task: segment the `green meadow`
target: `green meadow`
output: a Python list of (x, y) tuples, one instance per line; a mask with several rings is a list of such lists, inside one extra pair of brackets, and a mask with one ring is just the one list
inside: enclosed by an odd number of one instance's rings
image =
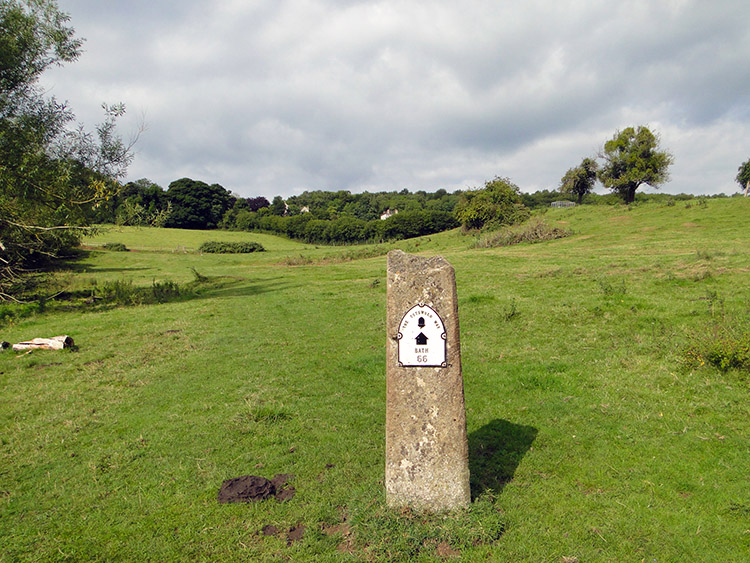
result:
[[(750, 198), (550, 209), (543, 220), (573, 233), (560, 240), (487, 249), (476, 247), (477, 238), (457, 231), (377, 246), (322, 247), (255, 233), (141, 228), (104, 228), (84, 242), (84, 252), (50, 281), (59, 299), (35, 306), (5, 306), (0, 339), (11, 343), (68, 333), (77, 346), (61, 352), (0, 352), (0, 561), (547, 561), (750, 561), (750, 310)], [(382, 482), (384, 470), (386, 251), (393, 249), (447, 258), (456, 269), (473, 501), (469, 509), (442, 516), (386, 509)], [(223, 480), (244, 475), (270, 477), (291, 474), (292, 499), (221, 505), (216, 497)], [(209, 240), (259, 242), (267, 251), (249, 254), (199, 254), (195, 249)], [(167, 287), (173, 290), (151, 301), (136, 298), (138, 293)], [(123, 243), (130, 252), (105, 251), (106, 243)], [(105, 298), (118, 287), (127, 295), (118, 302)]]

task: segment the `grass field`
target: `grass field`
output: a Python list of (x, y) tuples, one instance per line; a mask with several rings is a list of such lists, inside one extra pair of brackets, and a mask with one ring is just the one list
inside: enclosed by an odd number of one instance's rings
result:
[[(0, 340), (15, 342), (39, 336), (72, 335), (75, 351), (0, 354), (0, 560), (5, 561), (271, 561), (553, 561), (750, 561), (750, 394), (747, 371), (691, 362), (688, 350), (746, 336), (750, 330), (750, 200), (736, 198), (696, 204), (582, 207), (548, 211), (545, 220), (572, 230), (570, 238), (494, 249), (474, 249), (474, 238), (456, 231), (375, 247), (315, 247), (260, 234), (123, 228), (107, 230), (84, 242), (89, 250), (55, 281), (75, 296), (119, 281), (143, 288), (170, 280), (180, 285), (181, 295), (164, 303), (116, 306), (79, 299), (4, 320)], [(446, 257), (456, 269), (474, 502), (470, 508), (444, 517), (386, 510), (383, 491), (385, 391), (385, 254), (390, 248)], [(223, 480), (248, 474), (270, 477), (291, 473), (296, 495), (284, 503), (272, 499), (250, 504), (219, 504), (215, 498)], [(193, 251), (205, 240), (257, 241), (268, 251), (244, 255), (199, 254)], [(132, 252), (101, 251), (106, 242), (123, 242)]]

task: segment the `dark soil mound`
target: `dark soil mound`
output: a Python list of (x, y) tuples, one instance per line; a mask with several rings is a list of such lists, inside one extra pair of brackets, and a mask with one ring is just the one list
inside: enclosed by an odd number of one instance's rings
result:
[(294, 487), (284, 487), (293, 476), (286, 474), (278, 474), (271, 480), (259, 476), (247, 475), (226, 480), (222, 484), (217, 496), (218, 503), (243, 502), (250, 502), (264, 500), (273, 497), (280, 501), (290, 500), (294, 495), (295, 491)]

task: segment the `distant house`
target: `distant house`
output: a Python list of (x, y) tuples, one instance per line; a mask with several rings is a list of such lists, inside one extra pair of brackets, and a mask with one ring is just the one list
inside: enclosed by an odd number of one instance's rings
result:
[(385, 220), (394, 215), (399, 213), (398, 209), (391, 210), (389, 207), (386, 211), (381, 214), (380, 218), (381, 220)]
[(576, 203), (571, 201), (564, 200), (562, 201), (555, 201), (551, 203), (551, 207), (557, 208), (561, 208), (572, 207), (576, 206)]
[(309, 213), (310, 211), (308, 206), (304, 206), (300, 209), (300, 213)]

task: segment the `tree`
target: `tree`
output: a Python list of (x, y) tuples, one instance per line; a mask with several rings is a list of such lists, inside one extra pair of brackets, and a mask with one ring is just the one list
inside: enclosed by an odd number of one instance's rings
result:
[(490, 227), (514, 224), (525, 220), (529, 215), (528, 209), (521, 203), (520, 188), (507, 178), (496, 177), (495, 179), (486, 182), (484, 188), (479, 190), (471, 190), (463, 193), (456, 207), (456, 217), (465, 229), (479, 229)]
[(612, 139), (605, 143), (603, 152), (599, 156), (605, 161), (598, 173), (598, 178), (605, 187), (622, 195), (626, 203), (634, 202), (636, 190), (643, 184), (656, 188), (669, 179), (668, 170), (674, 159), (670, 153), (658, 150), (659, 140), (649, 129), (641, 125), (637, 128), (629, 127), (620, 132), (616, 132)]
[(584, 196), (592, 192), (596, 180), (598, 167), (596, 161), (587, 157), (582, 160), (581, 164), (577, 167), (569, 169), (561, 179), (560, 192), (575, 194), (577, 197), (578, 204), (580, 204)]
[(65, 105), (46, 97), (38, 82), (41, 75), (48, 67), (76, 60), (81, 52), (82, 40), (75, 37), (73, 28), (68, 26), (69, 16), (59, 10), (54, 0), (0, 0), (0, 298), (8, 298), (20, 271), (43, 266), (49, 259), (65, 253), (78, 243), (84, 226), (90, 223), (95, 208), (118, 190), (117, 180), (123, 177), (132, 158), (131, 145), (126, 146), (116, 134), (115, 120), (124, 113), (124, 105), (104, 106), (105, 120), (93, 134), (71, 124), (75, 118)]
[(269, 201), (265, 197), (259, 196), (260, 197), (248, 198), (246, 200), (250, 211), (255, 212), (262, 208), (266, 208), (270, 206)]
[(166, 227), (193, 229), (212, 229), (216, 228), (226, 212), (232, 207), (234, 200), (230, 192), (218, 184), (209, 185), (204, 182), (187, 178), (183, 178), (170, 183), (166, 195), (172, 206), (172, 210), (166, 221)]
[(744, 192), (745, 197), (748, 197), (750, 190), (750, 158), (738, 168), (738, 173), (736, 177), (736, 180), (739, 184), (745, 191)]
[(283, 216), (286, 212), (286, 204), (281, 196), (275, 196), (270, 206), (270, 210), (271, 214), (278, 216)]
[(120, 190), (118, 194), (97, 209), (96, 222), (113, 222), (120, 225), (140, 225), (163, 226), (171, 211), (171, 205), (163, 188), (146, 178), (142, 178), (133, 182), (129, 182)]

